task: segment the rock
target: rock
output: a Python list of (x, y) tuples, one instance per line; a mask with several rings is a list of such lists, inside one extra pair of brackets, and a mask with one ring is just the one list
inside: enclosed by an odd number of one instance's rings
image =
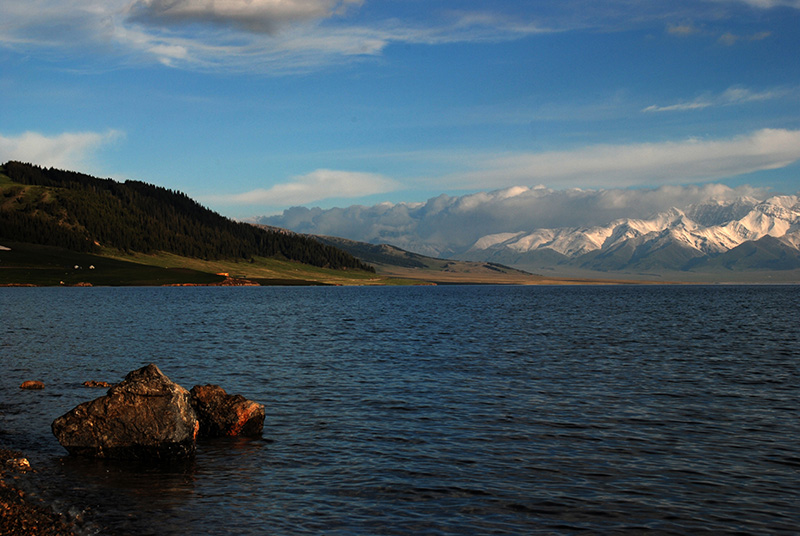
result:
[(169, 379), (153, 363), (140, 369), (130, 372), (123, 381), (110, 389), (106, 396), (81, 404), (52, 423), (52, 431), (60, 443), (72, 454), (102, 458), (164, 460), (184, 458), (193, 455), (195, 451), (195, 441), (199, 428), (199, 423), (190, 402), (189, 392)]
[(264, 406), (253, 401), (245, 399), (242, 395), (229, 395), (219, 385), (197, 385), (190, 390), (191, 402), (200, 422), (200, 437), (242, 436), (258, 436), (262, 434), (265, 417), (265, 410)]
[(83, 383), (83, 386), (87, 387), (98, 388), (108, 388), (112, 387), (112, 384), (108, 383), (109, 382), (102, 381), (88, 380)]
[(28, 380), (23, 382), (20, 386), (21, 389), (32, 390), (37, 390), (44, 389), (44, 383), (41, 381)]
[(23, 473), (31, 470), (31, 466), (29, 461), (25, 458), (12, 458), (7, 460), (6, 461), (6, 466), (12, 469)]

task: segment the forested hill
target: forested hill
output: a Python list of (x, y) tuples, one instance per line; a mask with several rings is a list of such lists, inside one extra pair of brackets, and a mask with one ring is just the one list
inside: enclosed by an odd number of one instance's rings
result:
[(182, 193), (137, 181), (118, 182), (110, 179), (100, 179), (84, 174), (11, 161), (0, 167), (0, 240), (59, 246), (82, 252), (98, 252), (101, 246), (132, 252), (148, 253), (162, 251), (188, 257), (207, 259), (249, 259), (256, 256), (286, 259), (321, 267), (375, 271), (372, 267), (339, 249), (300, 235), (278, 233), (228, 219), (202, 206)]

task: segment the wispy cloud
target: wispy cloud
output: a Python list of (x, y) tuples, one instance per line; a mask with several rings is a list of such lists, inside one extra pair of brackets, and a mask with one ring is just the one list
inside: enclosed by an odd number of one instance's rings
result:
[(769, 9), (780, 6), (789, 7), (800, 9), (800, 0), (711, 0), (720, 3), (732, 3), (745, 4), (756, 8)]
[(308, 174), (295, 177), (288, 182), (276, 185), (266, 189), (259, 189), (240, 194), (206, 197), (205, 200), (234, 205), (254, 205), (279, 206), (305, 204), (333, 198), (340, 199), (353, 198), (394, 191), (401, 186), (395, 181), (382, 175), (370, 173), (323, 169), (319, 169)]
[(687, 101), (666, 105), (652, 105), (647, 107), (642, 110), (644, 112), (668, 112), (697, 110), (711, 107), (735, 105), (775, 99), (784, 97), (791, 92), (784, 88), (778, 88), (760, 91), (754, 91), (746, 88), (736, 87), (732, 87), (718, 95), (706, 94), (691, 101)]
[(257, 0), (239, 1), (167, 0), (39, 0), (35, 2), (0, 2), (0, 45), (19, 47), (44, 47), (62, 53), (76, 46), (106, 54), (121, 54), (129, 61), (154, 60), (170, 66), (199, 70), (256, 71), (279, 74), (308, 71), (329, 65), (377, 55), (392, 43), (438, 44), (455, 42), (506, 41), (549, 30), (517, 17), (481, 12), (449, 12), (425, 23), (395, 18), (366, 22), (353, 15), (363, 0)]
[(667, 28), (667, 33), (678, 36), (687, 36), (699, 33), (703, 31), (693, 25), (689, 24), (678, 24), (674, 25), (669, 25)]
[(620, 145), (596, 145), (572, 150), (540, 153), (519, 153), (496, 156), (476, 156), (469, 163), (473, 170), (451, 175), (444, 180), (450, 188), (497, 188), (521, 184), (569, 185), (583, 187), (672, 184), (720, 179), (762, 170), (782, 168), (800, 159), (800, 130), (764, 129), (748, 135), (718, 140), (689, 139), (685, 141)]
[(719, 37), (718, 42), (723, 45), (732, 46), (739, 42), (745, 41), (746, 42), (760, 41), (769, 38), (772, 32), (764, 31), (748, 35), (739, 35), (729, 32), (725, 33)]
[(0, 162), (15, 160), (34, 163), (40, 165), (69, 169), (86, 169), (90, 160), (100, 148), (113, 142), (123, 136), (122, 132), (110, 130), (103, 133), (91, 132), (71, 132), (50, 136), (35, 132), (26, 132), (17, 136), (5, 136), (0, 133)]

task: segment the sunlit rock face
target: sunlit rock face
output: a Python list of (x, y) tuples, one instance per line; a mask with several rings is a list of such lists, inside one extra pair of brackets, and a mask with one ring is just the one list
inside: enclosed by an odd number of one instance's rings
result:
[(253, 401), (245, 399), (242, 395), (229, 395), (219, 385), (196, 385), (191, 390), (191, 401), (200, 422), (200, 437), (249, 436), (258, 436), (262, 434), (265, 417), (265, 410), (264, 406)]
[(189, 392), (165, 376), (156, 365), (151, 364), (140, 369), (130, 372), (122, 382), (109, 389), (106, 396), (81, 404), (52, 423), (52, 431), (60, 443), (72, 454), (102, 458), (125, 459), (177, 459), (192, 456), (195, 451), (195, 441), (199, 428), (199, 422), (190, 402)]

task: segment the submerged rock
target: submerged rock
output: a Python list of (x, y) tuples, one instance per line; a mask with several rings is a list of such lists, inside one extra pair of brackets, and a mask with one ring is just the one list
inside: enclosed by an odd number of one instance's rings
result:
[(242, 436), (258, 436), (262, 434), (265, 417), (265, 409), (263, 405), (247, 399), (240, 395), (228, 395), (223, 388), (217, 385), (196, 385), (191, 390), (191, 402), (200, 422), (200, 429), (199, 436), (205, 437)]
[(52, 423), (52, 431), (60, 443), (72, 454), (104, 458), (129, 459), (173, 459), (191, 456), (195, 451), (195, 441), (199, 428), (199, 423), (190, 402), (190, 396), (187, 390), (170, 380), (153, 363), (140, 369), (130, 372), (123, 381), (110, 389), (106, 396), (81, 404)]
[(97, 388), (109, 388), (113, 385), (104, 381), (88, 380), (81, 384), (86, 387)]
[(21, 389), (30, 390), (37, 390), (44, 389), (44, 384), (42, 381), (34, 380), (29, 380), (23, 382), (20, 386)]

